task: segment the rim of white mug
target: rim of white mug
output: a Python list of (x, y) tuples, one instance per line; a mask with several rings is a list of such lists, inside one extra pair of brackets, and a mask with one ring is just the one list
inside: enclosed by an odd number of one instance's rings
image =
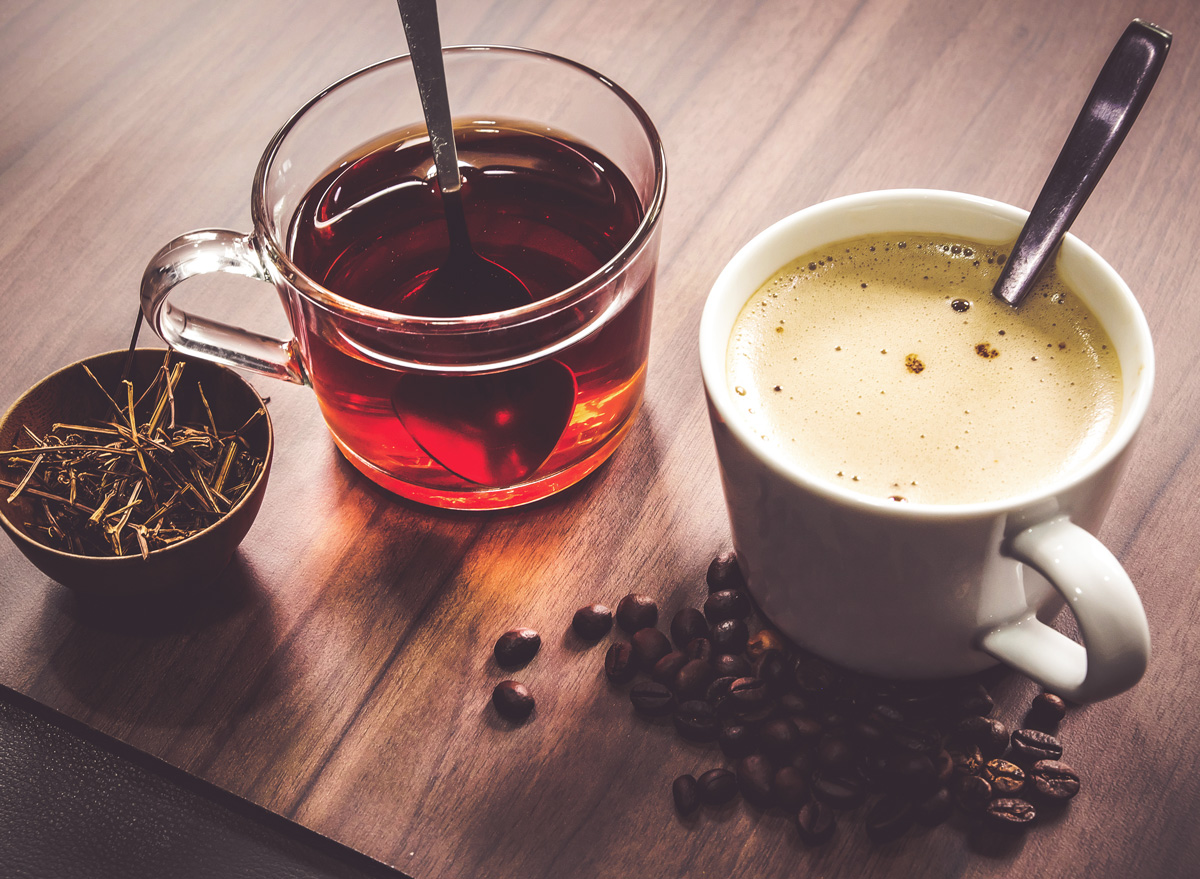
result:
[[(952, 234), (940, 223), (928, 222), (885, 228), (873, 227), (870, 214), (907, 205), (917, 210), (959, 211), (1011, 224), (1010, 247), (1029, 212), (992, 199), (954, 191), (923, 189), (892, 189), (857, 193), (818, 203), (785, 217), (753, 237), (733, 257), (718, 276), (707, 297), (700, 322), (699, 347), (702, 378), (709, 401), (738, 442), (779, 475), (828, 500), (855, 509), (907, 519), (929, 519), (986, 516), (1037, 505), (1084, 482), (1112, 462), (1131, 443), (1148, 409), (1154, 377), (1154, 355), (1148, 323), (1133, 293), (1118, 273), (1097, 253), (1072, 233), (1065, 236), (1060, 254), (1067, 263), (1085, 262), (1102, 277), (1118, 301), (1106, 303), (1104, 310), (1120, 310), (1128, 320), (1125, 346), (1117, 342), (1111, 327), (1093, 303), (1094, 289), (1076, 291), (1088, 304), (1112, 338), (1123, 374), (1122, 404), (1116, 429), (1104, 445), (1068, 474), (1036, 490), (992, 500), (963, 504), (901, 503), (854, 492), (813, 476), (785, 460), (741, 420), (731, 402), (726, 370), (728, 342), (734, 320), (750, 297), (779, 269), (811, 250), (859, 235), (889, 232)], [(728, 320), (728, 301), (739, 303)], [(1005, 238), (983, 236), (989, 242), (1005, 243)], [(856, 224), (862, 228), (837, 231)], [(822, 234), (818, 227), (832, 227)], [(980, 236), (962, 235), (980, 241)]]

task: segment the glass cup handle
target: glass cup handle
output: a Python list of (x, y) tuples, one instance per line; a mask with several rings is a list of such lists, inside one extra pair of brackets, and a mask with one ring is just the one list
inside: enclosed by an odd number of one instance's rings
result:
[(1078, 623), (1084, 645), (1079, 644), (1039, 621), (1033, 614), (987, 631), (980, 643), (982, 649), (1043, 685), (1049, 691), (1077, 702), (1089, 702), (1111, 697), (1132, 687), (1144, 675), (1151, 646), (1146, 614), (1131, 580), (1116, 558), (1094, 537), (1063, 514), (1016, 533), (1007, 546), (1007, 554), (1037, 570), (1060, 592)]
[(175, 286), (192, 276), (216, 272), (229, 272), (268, 282), (272, 281), (259, 255), (252, 236), (221, 229), (210, 229), (191, 232), (174, 239), (157, 252), (144, 270), (141, 286), (142, 311), (159, 336), (173, 349), (185, 354), (300, 384), (310, 384), (299, 356), (295, 339), (284, 341), (197, 316), (170, 304), (167, 297)]

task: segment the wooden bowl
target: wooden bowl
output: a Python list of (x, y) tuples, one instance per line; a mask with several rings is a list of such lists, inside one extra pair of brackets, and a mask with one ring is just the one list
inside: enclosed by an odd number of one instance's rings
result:
[[(268, 414), (249, 426), (244, 435), (254, 454), (263, 459), (263, 469), (240, 501), (218, 521), (185, 540), (151, 551), (145, 559), (140, 554), (106, 557), (72, 554), (41, 543), (26, 523), (31, 520), (32, 503), (23, 495), (8, 503), (9, 489), (0, 490), (0, 525), (21, 551), (44, 574), (84, 596), (136, 596), (194, 589), (212, 581), (225, 567), (255, 519), (265, 493), (273, 451), (273, 431)], [(118, 386), (127, 351), (115, 351), (82, 360), (55, 372), (28, 390), (0, 419), (0, 450), (13, 448), (24, 424), (41, 436), (56, 422), (80, 424), (92, 419), (111, 419), (111, 408), (82, 367), (84, 363), (107, 388)], [(220, 429), (241, 427), (264, 403), (255, 390), (233, 370), (207, 362), (189, 359), (174, 395), (177, 421), (201, 423), (206, 419), (196, 387), (201, 383)], [(130, 377), (136, 390), (146, 389), (165, 357), (165, 349), (137, 349)]]

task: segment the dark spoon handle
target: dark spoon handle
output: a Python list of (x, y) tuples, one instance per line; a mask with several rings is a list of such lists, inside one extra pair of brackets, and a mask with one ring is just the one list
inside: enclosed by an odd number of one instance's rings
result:
[(1102, 69), (1042, 189), (992, 292), (1014, 307), (1020, 303), (1074, 221), (1130, 129), (1158, 77), (1171, 42), (1171, 33), (1157, 26), (1136, 18), (1121, 36)]
[(437, 169), (439, 184), (443, 193), (456, 193), (461, 182), (453, 133), (453, 126), (447, 90), (436, 4), (435, 0), (397, 0), (410, 53)]

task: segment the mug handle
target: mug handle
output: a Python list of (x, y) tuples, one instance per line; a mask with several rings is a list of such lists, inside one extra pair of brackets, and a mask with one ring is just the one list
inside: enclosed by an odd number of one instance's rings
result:
[(1077, 620), (1084, 644), (1079, 644), (1038, 620), (1033, 614), (989, 630), (981, 639), (980, 648), (1043, 685), (1048, 691), (1077, 702), (1099, 701), (1129, 689), (1142, 677), (1149, 660), (1150, 638), (1146, 615), (1130, 578), (1115, 557), (1093, 535), (1061, 515), (1025, 529), (1010, 539), (1005, 554), (1034, 568), (1061, 594)]
[(273, 282), (256, 248), (253, 236), (222, 229), (208, 229), (191, 232), (174, 239), (157, 252), (146, 267), (141, 284), (142, 311), (160, 337), (173, 349), (198, 358), (305, 385), (310, 383), (299, 357), (295, 338), (283, 341), (198, 316), (169, 304), (168, 297), (174, 286), (193, 276), (215, 272), (229, 272), (269, 282)]

